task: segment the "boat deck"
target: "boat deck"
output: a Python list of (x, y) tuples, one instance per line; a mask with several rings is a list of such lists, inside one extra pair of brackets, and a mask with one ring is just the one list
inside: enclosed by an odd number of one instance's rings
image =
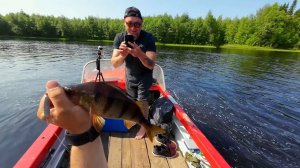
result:
[(130, 132), (122, 133), (115, 132), (109, 133), (107, 132), (101, 133), (101, 137), (106, 157), (108, 161), (108, 166), (111, 168), (188, 168), (186, 163), (184, 157), (181, 152), (177, 148), (177, 154), (176, 158), (168, 159), (160, 157), (156, 157), (152, 154), (153, 146), (158, 145), (155, 141), (151, 142), (147, 137), (143, 139), (139, 140), (135, 140), (135, 135), (138, 130), (138, 126), (136, 126), (129, 131)]

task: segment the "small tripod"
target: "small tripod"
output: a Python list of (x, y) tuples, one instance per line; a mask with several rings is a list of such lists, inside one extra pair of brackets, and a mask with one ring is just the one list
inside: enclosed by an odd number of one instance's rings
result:
[(95, 81), (96, 83), (98, 79), (99, 82), (101, 82), (101, 78), (104, 83), (104, 79), (100, 68), (100, 61), (102, 57), (103, 46), (102, 48), (102, 46), (98, 46), (97, 54), (98, 56), (96, 60), (96, 67), (98, 71)]

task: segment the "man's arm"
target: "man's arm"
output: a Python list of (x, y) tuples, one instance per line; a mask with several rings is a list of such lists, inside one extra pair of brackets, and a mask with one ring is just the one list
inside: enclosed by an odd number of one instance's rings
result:
[[(61, 127), (67, 129), (69, 133), (74, 134), (81, 134), (85, 132), (90, 128), (92, 124), (91, 124), (89, 112), (84, 109), (79, 105), (75, 105), (69, 100), (64, 91), (59, 85), (56, 81), (50, 81), (46, 83), (47, 92), (48, 96), (54, 107), (50, 109), (50, 116), (44, 116), (44, 111), (45, 95), (41, 99), (37, 114), (37, 117), (50, 123)], [(107, 168), (107, 162), (105, 157), (104, 152), (100, 138), (98, 136), (93, 142), (89, 142), (85, 144), (78, 146), (72, 146), (71, 153), (70, 164), (72, 168), (92, 167), (96, 167)]]
[(119, 49), (114, 49), (113, 52), (111, 60), (112, 65), (116, 68), (122, 65), (123, 64), (125, 59), (129, 53), (129, 50), (126, 44), (124, 43), (126, 42), (122, 42), (119, 47)]
[(133, 56), (139, 58), (139, 59), (142, 63), (143, 65), (149, 69), (153, 69), (155, 65), (156, 57), (156, 52), (152, 51), (146, 51), (146, 53), (143, 52), (139, 46), (135, 43), (131, 43), (129, 42), (130, 45), (134, 47), (131, 49), (129, 49), (129, 53)]
[(104, 152), (101, 140), (99, 137), (92, 142), (79, 146), (72, 146), (71, 150), (70, 167), (73, 168), (88, 168), (97, 167), (106, 168), (107, 166), (107, 161), (104, 155)]
[(119, 53), (122, 52), (118, 49), (114, 49), (113, 52), (111, 60), (112, 65), (116, 68), (122, 65), (123, 64), (126, 57), (127, 56), (123, 56)]
[(156, 55), (156, 53), (152, 51), (148, 51), (145, 53), (142, 52), (142, 54), (138, 55), (138, 57), (144, 66), (148, 68), (149, 69), (153, 69), (155, 65)]

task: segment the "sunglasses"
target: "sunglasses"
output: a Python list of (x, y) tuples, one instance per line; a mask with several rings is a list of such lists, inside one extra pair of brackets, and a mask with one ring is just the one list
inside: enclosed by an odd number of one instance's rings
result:
[(126, 22), (126, 25), (131, 28), (131, 27), (140, 28), (142, 24), (143, 23), (137, 22)]

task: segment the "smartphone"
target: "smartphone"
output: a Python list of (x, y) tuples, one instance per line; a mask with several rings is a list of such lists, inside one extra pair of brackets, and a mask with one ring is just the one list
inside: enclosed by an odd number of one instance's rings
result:
[(134, 36), (132, 35), (125, 35), (125, 43), (128, 47), (133, 48), (128, 42), (134, 43)]

